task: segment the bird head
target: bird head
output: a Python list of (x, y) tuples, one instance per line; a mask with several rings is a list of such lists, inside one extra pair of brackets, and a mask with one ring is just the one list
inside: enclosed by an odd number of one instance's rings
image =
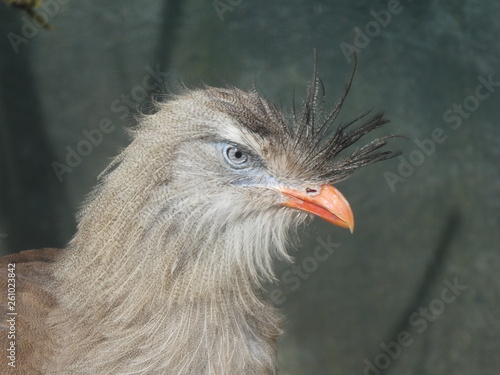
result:
[(159, 103), (157, 112), (144, 118), (136, 133), (134, 143), (143, 148), (142, 153), (155, 170), (159, 189), (155, 197), (156, 207), (170, 206), (167, 216), (177, 215), (179, 220), (189, 224), (188, 229), (196, 233), (211, 233), (218, 235), (232, 227), (232, 240), (237, 247), (239, 238), (245, 238), (246, 243), (258, 243), (257, 236), (275, 238), (274, 245), (281, 249), (288, 228), (314, 215), (338, 226), (354, 230), (354, 217), (348, 201), (334, 185), (348, 177), (359, 168), (395, 156), (395, 152), (378, 150), (387, 143), (385, 138), (376, 139), (349, 152), (345, 151), (366, 134), (387, 122), (381, 114), (370, 117), (366, 114), (332, 129), (332, 124), (340, 111), (350, 84), (336, 107), (326, 115), (318, 103), (319, 80), (315, 78), (309, 89), (309, 93), (302, 112), (286, 117), (278, 108), (255, 91), (247, 92), (234, 88), (205, 88), (186, 92), (164, 103)]
[[(363, 136), (387, 122), (381, 113), (371, 116), (366, 113), (347, 123), (334, 125), (350, 86), (352, 77), (338, 103), (331, 111), (326, 111), (318, 95), (320, 84), (315, 72), (302, 110), (286, 116), (274, 105), (255, 91), (246, 92), (238, 89), (205, 87), (184, 92), (156, 105), (157, 112), (143, 117), (132, 133), (133, 141), (114, 161), (80, 217), (81, 246), (100, 248), (115, 244), (123, 254), (145, 247), (153, 262), (167, 265), (169, 275), (186, 273), (195, 274), (194, 269), (203, 269), (211, 275), (205, 279), (220, 283), (232, 283), (230, 274), (239, 280), (241, 275), (250, 275), (255, 281), (273, 278), (272, 261), (273, 256), (289, 258), (286, 248), (289, 232), (310, 217), (319, 217), (338, 226), (354, 230), (354, 217), (348, 201), (334, 185), (364, 166), (396, 156), (396, 152), (380, 150), (386, 143), (388, 137), (376, 139), (352, 149)], [(94, 235), (96, 231), (107, 232), (105, 243)]]
[[(64, 332), (78, 332), (81, 341), (94, 349), (95, 339), (106, 348), (98, 346), (84, 358), (96, 363), (94, 353), (102, 354), (101, 361), (109, 364), (112, 373), (126, 365), (125, 373), (139, 372), (160, 358), (167, 373), (202, 373), (207, 366), (225, 368), (235, 361), (237, 370), (223, 373), (273, 373), (274, 344), (279, 332), (279, 316), (261, 300), (260, 285), (274, 278), (271, 261), (276, 257), (289, 258), (286, 248), (289, 232), (309, 217), (318, 216), (336, 225), (354, 230), (353, 213), (346, 199), (334, 186), (361, 167), (398, 155), (392, 151), (380, 151), (388, 138), (380, 138), (353, 148), (364, 135), (387, 122), (381, 114), (370, 117), (365, 114), (345, 124), (334, 125), (346, 95), (345, 93), (332, 111), (323, 110), (318, 98), (320, 82), (314, 74), (302, 111), (286, 116), (273, 104), (254, 91), (245, 92), (235, 88), (204, 88), (184, 92), (156, 105), (157, 111), (140, 119), (138, 126), (132, 130), (132, 141), (111, 164), (80, 214), (78, 231), (60, 260), (55, 274), (61, 312), (53, 322), (64, 320), (69, 328)], [(143, 351), (145, 356), (136, 358), (137, 350)]]
[[(320, 130), (316, 130), (308, 124), (297, 123), (297, 119), (286, 119), (275, 106), (255, 92), (245, 92), (234, 88), (228, 89), (205, 88), (185, 95), (175, 104), (187, 110), (178, 116), (186, 121), (176, 121), (174, 138), (180, 139), (170, 152), (169, 163), (164, 165), (168, 169), (170, 194), (174, 189), (177, 196), (184, 196), (186, 215), (195, 209), (201, 217), (200, 206), (212, 221), (214, 217), (226, 217), (230, 222), (246, 221), (249, 228), (260, 215), (288, 215), (300, 220), (308, 216), (303, 213), (316, 215), (338, 226), (354, 229), (353, 213), (345, 197), (332, 185), (346, 177), (361, 166), (380, 158), (387, 157), (389, 153), (375, 155), (367, 150), (357, 152), (339, 160), (334, 160), (335, 156), (359, 136), (359, 129), (353, 134), (337, 128), (337, 133), (328, 136), (326, 125)], [(169, 119), (161, 119), (166, 114), (173, 114), (168, 105), (156, 115), (147, 119), (148, 124), (166, 123)], [(370, 120), (367, 126), (373, 128), (384, 123), (384, 119), (380, 115)], [(374, 150), (382, 145), (383, 141), (379, 140), (369, 147)], [(169, 126), (165, 134), (173, 134), (173, 129)], [(283, 222), (283, 218), (275, 217), (276, 221)]]

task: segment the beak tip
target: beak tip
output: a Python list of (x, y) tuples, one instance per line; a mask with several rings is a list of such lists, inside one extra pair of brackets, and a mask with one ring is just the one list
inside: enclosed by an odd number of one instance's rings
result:
[(348, 229), (349, 229), (350, 233), (353, 234), (354, 230), (355, 227), (353, 218), (351, 218), (347, 220), (342, 220), (342, 226)]
[(351, 217), (349, 221), (347, 222), (348, 226), (348, 230), (349, 229), (351, 234), (353, 234), (355, 226), (354, 219), (352, 216), (352, 210), (351, 213)]

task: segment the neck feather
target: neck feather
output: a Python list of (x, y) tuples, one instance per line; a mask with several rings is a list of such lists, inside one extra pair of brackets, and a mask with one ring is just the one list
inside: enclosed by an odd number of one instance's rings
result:
[[(96, 374), (104, 368), (111, 373), (125, 372), (173, 374), (232, 374), (236, 373), (273, 374), (276, 337), (280, 334), (278, 313), (260, 298), (260, 281), (272, 278), (271, 261), (274, 251), (285, 256), (286, 225), (277, 225), (269, 213), (253, 218), (252, 231), (240, 218), (217, 215), (223, 207), (214, 208), (210, 203), (186, 199), (185, 194), (174, 191), (166, 182), (169, 176), (162, 176), (152, 162), (147, 168), (123, 160), (105, 179), (103, 185), (97, 189), (82, 212), (78, 232), (56, 268), (61, 307), (52, 317), (52, 322), (65, 333), (60, 340), (61, 348), (77, 345), (88, 348), (86, 355), (68, 359), (65, 365), (77, 374), (95, 366)], [(138, 176), (125, 184), (120, 176)]]

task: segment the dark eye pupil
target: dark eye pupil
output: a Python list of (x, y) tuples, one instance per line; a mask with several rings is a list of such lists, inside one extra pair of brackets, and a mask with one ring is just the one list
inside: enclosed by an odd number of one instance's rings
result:
[(249, 157), (245, 152), (234, 146), (229, 145), (224, 149), (226, 159), (229, 163), (233, 165), (233, 166), (244, 167), (249, 159)]

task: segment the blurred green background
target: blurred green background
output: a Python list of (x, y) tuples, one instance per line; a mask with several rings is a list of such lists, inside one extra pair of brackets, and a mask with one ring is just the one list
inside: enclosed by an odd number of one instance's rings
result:
[(352, 52), (357, 50), (359, 63), (356, 77), (341, 118), (347, 121), (368, 108), (385, 112), (392, 122), (376, 134), (400, 133), (408, 138), (392, 141), (390, 148), (403, 150), (402, 157), (366, 168), (338, 186), (351, 203), (356, 219), (355, 235), (317, 220), (304, 231), (294, 251), (295, 265), (278, 264), (277, 273), (280, 283), (268, 287), (272, 300), (286, 313), (286, 327), (279, 346), (280, 374), (460, 375), (500, 373), (500, 129), (499, 117), (500, 81), (500, 3), (495, 0), (354, 1), (216, 0), (84, 1), (44, 0), (37, 14), (53, 27), (46, 31), (25, 12), (0, 3), (0, 247), (2, 254), (32, 248), (64, 246), (75, 231), (75, 212), (112, 156), (128, 143), (125, 129), (135, 123), (135, 114), (150, 111), (149, 101), (182, 81), (191, 86), (204, 83), (256, 89), (287, 111), (291, 108), (294, 96), (302, 99), (312, 72), (313, 47), (317, 49), (319, 74), (325, 86), (327, 103), (333, 105), (342, 92), (353, 65)]

